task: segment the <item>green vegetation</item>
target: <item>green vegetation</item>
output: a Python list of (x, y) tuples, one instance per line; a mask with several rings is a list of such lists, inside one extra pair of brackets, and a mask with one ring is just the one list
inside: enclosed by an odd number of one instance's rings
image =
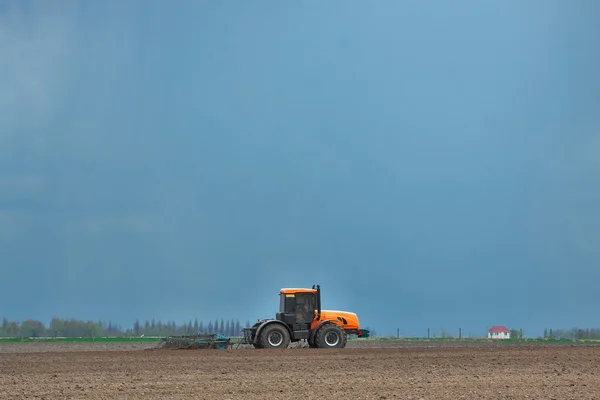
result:
[(565, 329), (545, 329), (544, 331), (543, 338), (551, 340), (562, 339), (589, 340), (600, 340), (600, 329), (590, 329), (572, 328), (567, 330)]
[(511, 339), (517, 339), (519, 340), (524, 338), (523, 332), (522, 330), (512, 329), (510, 331), (510, 335)]
[[(110, 321), (106, 322), (100, 321), (82, 321), (70, 319), (53, 318), (47, 327), (40, 321), (28, 319), (21, 322), (13, 321), (3, 318), (0, 328), (0, 337), (21, 338), (59, 338), (63, 337), (74, 338), (109, 338), (160, 337), (178, 335), (191, 335), (199, 332), (220, 333), (230, 337), (239, 335), (241, 331), (241, 323), (237, 320), (229, 320), (219, 319), (205, 323), (196, 319), (179, 325), (172, 321), (165, 323), (153, 320), (147, 321), (143, 324), (136, 320), (131, 328), (126, 329), (114, 324)], [(246, 326), (250, 326), (248, 321)]]

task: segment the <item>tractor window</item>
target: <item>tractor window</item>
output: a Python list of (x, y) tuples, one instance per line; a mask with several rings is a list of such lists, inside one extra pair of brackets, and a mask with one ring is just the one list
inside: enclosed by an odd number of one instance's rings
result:
[(314, 317), (315, 303), (315, 295), (311, 293), (301, 294), (297, 294), (296, 297), (295, 312), (298, 319), (308, 322), (312, 321)]
[(281, 293), (280, 296), (280, 312), (284, 313), (288, 313), (292, 312), (293, 314), (296, 303), (296, 296), (292, 294), (287, 294)]

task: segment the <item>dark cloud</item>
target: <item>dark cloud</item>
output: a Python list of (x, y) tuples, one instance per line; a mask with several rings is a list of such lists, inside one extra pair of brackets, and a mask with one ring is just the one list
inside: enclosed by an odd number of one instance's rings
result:
[(384, 333), (425, 334), (427, 327), (481, 333), (492, 323), (524, 328), (527, 334), (540, 334), (544, 327), (592, 326), (595, 322), (593, 295), (597, 279), (600, 189), (598, 185), (600, 54), (590, 38), (599, 37), (598, 7), (592, 2), (566, 7), (562, 2), (429, 7), (395, 2), (358, 3), (257, 7), (189, 2), (173, 5), (104, 3), (17, 6), (16, 1), (0, 11), (0, 85), (0, 163), (0, 248), (2, 263), (0, 302), (7, 317), (48, 319), (54, 316), (110, 319), (128, 325), (136, 318), (178, 319), (232, 317), (243, 320), (275, 315), (279, 287), (322, 284), (327, 307), (356, 310), (364, 323)]

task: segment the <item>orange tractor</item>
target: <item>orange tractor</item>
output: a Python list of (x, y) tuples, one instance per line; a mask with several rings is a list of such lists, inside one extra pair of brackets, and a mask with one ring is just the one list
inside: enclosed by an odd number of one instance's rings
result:
[(275, 319), (264, 319), (260, 320), (250, 328), (244, 328), (244, 343), (251, 344), (256, 348), (287, 348), (291, 342), (306, 340), (311, 348), (345, 348), (349, 333), (361, 337), (369, 337), (369, 331), (360, 327), (357, 315), (351, 312), (326, 310), (321, 310), (321, 297), (319, 284), (310, 288), (284, 288), (280, 290), (280, 310), (276, 314)]

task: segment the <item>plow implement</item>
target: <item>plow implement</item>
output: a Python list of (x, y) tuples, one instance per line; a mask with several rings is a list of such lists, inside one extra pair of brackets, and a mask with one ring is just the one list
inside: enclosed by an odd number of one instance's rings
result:
[(237, 343), (233, 341), (228, 337), (220, 334), (196, 334), (198, 335), (182, 336), (172, 336), (161, 338), (158, 347), (168, 349), (211, 349), (224, 350)]

